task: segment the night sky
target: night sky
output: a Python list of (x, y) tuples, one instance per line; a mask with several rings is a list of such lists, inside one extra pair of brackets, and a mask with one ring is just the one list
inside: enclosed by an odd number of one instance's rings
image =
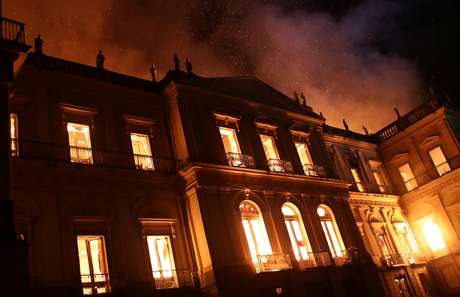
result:
[(351, 128), (360, 131), (363, 124), (375, 131), (394, 119), (393, 106), (405, 112), (427, 99), (428, 86), (432, 85), (438, 94), (446, 94), (455, 99), (460, 94), (457, 81), (459, 25), (455, 23), (454, 1), (415, 0), (397, 1), (347, 0), (255, 0), (251, 1), (233, 0), (168, 0), (65, 0), (4, 0), (4, 15), (25, 22), (29, 43), (39, 32), (43, 37), (47, 54), (94, 66), (96, 53), (101, 48), (106, 56), (107, 68), (147, 79), (151, 62), (157, 64), (161, 75), (172, 67), (172, 54), (177, 51), (183, 62), (189, 56), (196, 74), (207, 76), (255, 75), (290, 96), (294, 90), (304, 92), (316, 112), (322, 111), (330, 124), (340, 125), (342, 118), (347, 118)]

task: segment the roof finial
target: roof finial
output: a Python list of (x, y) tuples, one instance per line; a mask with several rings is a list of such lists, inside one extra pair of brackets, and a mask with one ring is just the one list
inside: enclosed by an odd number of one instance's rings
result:
[(185, 63), (185, 67), (188, 74), (192, 74), (193, 73), (192, 70), (192, 65), (191, 61), (187, 58), (186, 57)]
[(349, 131), (349, 127), (347, 122), (345, 118), (343, 119), (343, 123), (345, 130)]
[(305, 96), (303, 92), (301, 92), (300, 98), (302, 99), (304, 107), (307, 107), (307, 101)]
[(394, 110), (396, 114), (398, 119), (402, 118), (401, 117), (401, 115), (398, 108), (396, 107), (394, 107)]
[(297, 103), (300, 104), (300, 100), (298, 95), (296, 91), (294, 91), (294, 98)]
[(40, 34), (38, 34), (34, 41), (35, 53), (39, 54), (43, 54), (43, 40), (41, 38)]
[(175, 53), (173, 57), (174, 65), (174, 69), (176, 72), (180, 71), (180, 60), (177, 53)]
[(363, 125), (362, 127), (365, 133), (365, 135), (369, 135), (369, 132), (366, 126)]
[(326, 119), (325, 118), (322, 112), (320, 112), (320, 116), (322, 119)]
[(103, 55), (102, 50), (99, 50), (99, 52), (96, 58), (96, 66), (97, 68), (102, 70), (103, 69), (104, 69), (105, 56)]
[(153, 83), (156, 83), (157, 81), (157, 73), (158, 75), (157, 69), (155, 64), (152, 64), (150, 70), (151, 78)]

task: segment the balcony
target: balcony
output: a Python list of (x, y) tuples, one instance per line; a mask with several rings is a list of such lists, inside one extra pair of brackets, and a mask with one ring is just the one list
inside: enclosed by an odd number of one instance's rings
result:
[(249, 168), (254, 168), (255, 166), (254, 160), (252, 156), (237, 153), (233, 153), (231, 152), (226, 154), (228, 166), (236, 167)]
[[(11, 143), (14, 144), (16, 149), (11, 152), (13, 156), (17, 156), (20, 159), (28, 159), (41, 160), (51, 162), (72, 163), (87, 166), (99, 166), (124, 169), (134, 169), (168, 173), (175, 172), (178, 167), (178, 160), (170, 158), (158, 158), (150, 156), (138, 156), (128, 153), (100, 150), (92, 148), (80, 147), (41, 142), (18, 139), (14, 139)], [(147, 169), (151, 165), (151, 169)]]
[(180, 269), (178, 270), (168, 270), (152, 271), (152, 275), (154, 280), (155, 288), (158, 289), (170, 289), (188, 287), (194, 287), (193, 276), (193, 272), (188, 269)]
[(333, 257), (335, 265), (337, 266), (341, 266), (345, 265), (350, 264), (353, 262), (353, 255), (354, 251), (350, 250), (340, 250), (342, 251), (337, 251), (335, 252), (335, 256)]
[(8, 42), (18, 44), (25, 45), (25, 35), (24, 24), (13, 20), (2, 17), (0, 17), (0, 40), (4, 40)]
[(303, 169), (305, 173), (307, 176), (318, 177), (324, 177), (326, 176), (324, 167), (315, 165), (313, 164), (304, 164), (303, 167)]
[(306, 259), (301, 259), (297, 260), (299, 268), (301, 269), (305, 269), (315, 267), (319, 267), (330, 266), (331, 264), (330, 256), (327, 252), (315, 253), (309, 252), (308, 254), (308, 258)]
[(293, 169), (292, 165), (290, 161), (286, 161), (277, 159), (269, 159), (267, 160), (268, 166), (270, 171), (275, 172), (280, 172), (293, 173)]
[(109, 275), (107, 274), (82, 274), (80, 278), (81, 280), (83, 296), (84, 295), (106, 294), (110, 292), (109, 280)]
[(273, 271), (288, 270), (292, 268), (292, 264), (289, 255), (285, 254), (273, 254), (269, 255), (258, 255), (257, 258), (258, 264), (257, 262), (256, 268), (257, 272), (268, 272)]
[(423, 255), (418, 253), (411, 253), (409, 254), (394, 254), (386, 255), (381, 257), (381, 263), (383, 267), (389, 267), (408, 266), (421, 263), (425, 263), (426, 261)]

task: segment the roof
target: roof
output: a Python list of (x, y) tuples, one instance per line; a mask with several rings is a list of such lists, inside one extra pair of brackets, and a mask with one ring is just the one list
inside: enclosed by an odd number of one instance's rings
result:
[(357, 140), (372, 143), (377, 143), (377, 140), (374, 134), (370, 135), (367, 135), (348, 130), (330, 126), (325, 124), (324, 126), (323, 124), (323, 131), (326, 133), (334, 135), (340, 136)]
[(312, 111), (311, 107), (301, 105), (292, 99), (264, 82), (256, 77), (252, 76), (209, 78), (201, 77), (196, 75), (183, 72), (170, 71), (165, 79), (171, 79), (179, 84), (192, 86), (232, 96), (237, 97), (289, 111), (304, 114), (317, 119), (322, 119), (320, 115)]

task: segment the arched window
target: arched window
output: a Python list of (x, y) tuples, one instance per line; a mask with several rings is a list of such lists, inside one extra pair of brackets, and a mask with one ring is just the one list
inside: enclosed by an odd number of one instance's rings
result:
[(317, 209), (317, 213), (320, 219), (323, 231), (326, 237), (329, 248), (333, 257), (340, 257), (344, 256), (343, 252), (345, 249), (344, 244), (337, 225), (333, 214), (329, 207), (324, 205), (320, 205)]
[(245, 233), (252, 260), (256, 264), (258, 264), (258, 256), (263, 255), (271, 255), (272, 251), (267, 233), (261, 213), (259, 208), (253, 201), (245, 200), (241, 202), (239, 207), (242, 219), (242, 223), (244, 228)]
[(311, 248), (304, 225), (302, 219), (298, 210), (296, 206), (291, 203), (284, 203), (282, 207), (282, 212), (284, 216), (284, 220), (287, 228), (291, 243), (296, 260), (300, 262), (303, 262), (311, 260)]

